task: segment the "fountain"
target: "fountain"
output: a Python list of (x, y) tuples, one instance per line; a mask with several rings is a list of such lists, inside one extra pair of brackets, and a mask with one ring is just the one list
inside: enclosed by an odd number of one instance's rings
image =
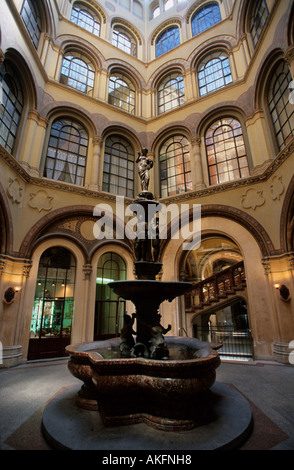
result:
[[(133, 206), (137, 209), (137, 237), (135, 241), (135, 280), (110, 282), (109, 286), (119, 297), (133, 302), (136, 312), (124, 315), (124, 322), (120, 337), (109, 340), (71, 345), (66, 348), (70, 358), (68, 367), (73, 376), (84, 382), (76, 397), (76, 402), (80, 410), (95, 414), (100, 421), (96, 446), (103, 445), (107, 432), (124, 434), (122, 426), (132, 434), (135, 427), (144, 425), (156, 432), (164, 432), (165, 436), (178, 432), (189, 432), (200, 427), (203, 435), (203, 427), (211, 425), (219, 414), (217, 407), (224, 404), (223, 396), (228, 394), (226, 390), (216, 393), (211, 391), (216, 379), (216, 370), (221, 363), (217, 350), (220, 346), (201, 342), (194, 338), (165, 336), (171, 329), (171, 325), (163, 326), (159, 312), (160, 305), (165, 301), (172, 301), (183, 294), (192, 286), (188, 282), (163, 282), (156, 279), (162, 268), (162, 263), (158, 262), (160, 243), (156, 218), (152, 220), (156, 236), (150, 236), (150, 212), (155, 215), (159, 204), (148, 190), (150, 176), (149, 171), (154, 163), (147, 157), (147, 150), (143, 149), (137, 160), (142, 189)], [(56, 441), (49, 429), (48, 420), (43, 418), (43, 428), (51, 443)], [(229, 407), (237, 401), (240, 410), (240, 397), (233, 396)], [(87, 419), (93, 424), (93, 415)], [(195, 436), (193, 436), (193, 448), (195, 448)], [(77, 420), (82, 419), (79, 414)]]

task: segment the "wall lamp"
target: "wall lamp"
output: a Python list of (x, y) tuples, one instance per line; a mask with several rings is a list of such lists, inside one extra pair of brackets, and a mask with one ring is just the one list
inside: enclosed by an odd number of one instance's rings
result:
[(285, 301), (288, 301), (292, 298), (290, 296), (290, 292), (288, 288), (283, 284), (274, 284), (274, 287), (278, 290), (279, 290), (280, 295), (281, 299)]
[(21, 289), (21, 287), (17, 287), (13, 288), (14, 287), (8, 287), (4, 293), (3, 300), (5, 303), (9, 305), (10, 304), (15, 300), (15, 296)]

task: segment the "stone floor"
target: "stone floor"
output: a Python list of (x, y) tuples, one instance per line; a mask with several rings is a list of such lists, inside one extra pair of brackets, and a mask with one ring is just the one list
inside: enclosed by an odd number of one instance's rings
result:
[[(43, 436), (40, 428), (43, 410), (48, 402), (60, 392), (79, 383), (68, 371), (66, 358), (52, 361), (32, 362), (9, 369), (0, 369), (0, 450), (51, 450)], [(247, 362), (241, 363), (223, 361), (217, 372), (217, 382), (223, 383), (233, 387), (246, 397), (252, 407), (254, 426), (252, 433), (240, 450), (294, 450), (294, 367), (281, 365), (273, 363), (253, 362)]]

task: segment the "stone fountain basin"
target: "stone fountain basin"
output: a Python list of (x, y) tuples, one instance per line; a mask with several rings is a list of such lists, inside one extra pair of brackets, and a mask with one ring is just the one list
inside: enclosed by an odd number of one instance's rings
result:
[(220, 364), (220, 360), (216, 346), (201, 342), (196, 339), (180, 337), (166, 337), (165, 341), (170, 353), (170, 358), (166, 360), (147, 359), (139, 357), (131, 358), (121, 358), (119, 351), (120, 339), (116, 339), (71, 345), (66, 348), (70, 356), (68, 367), (72, 374), (84, 383), (78, 398), (79, 406), (89, 409), (99, 410), (104, 426), (113, 426), (143, 422), (159, 429), (170, 430), (182, 430), (191, 429), (207, 420), (210, 395), (210, 389), (216, 380), (216, 370)]
[(138, 301), (136, 300), (147, 301), (145, 300), (154, 301), (159, 304), (166, 300), (171, 301), (177, 297), (183, 295), (188, 289), (192, 287), (192, 283), (182, 282), (165, 282), (153, 280), (131, 280), (127, 281), (115, 281), (108, 284), (111, 289), (126, 300)]

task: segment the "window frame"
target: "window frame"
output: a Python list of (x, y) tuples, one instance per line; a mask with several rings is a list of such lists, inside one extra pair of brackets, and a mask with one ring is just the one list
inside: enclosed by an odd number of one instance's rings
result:
[(118, 24), (117, 24), (113, 26), (112, 35), (112, 45), (123, 51), (128, 54), (134, 57), (137, 57), (137, 42), (133, 35), (125, 28), (122, 26)]
[[(241, 121), (236, 117), (231, 115), (221, 117), (211, 122), (204, 134), (206, 157), (209, 180), (209, 185), (216, 185), (238, 180), (249, 177), (250, 175), (249, 161), (246, 141)], [(226, 131), (218, 132), (223, 126), (232, 128)], [(238, 176), (231, 177), (232, 173), (238, 172)], [(230, 168), (227, 166), (231, 163), (236, 168)], [(223, 167), (227, 167), (226, 171), (219, 171)], [(220, 178), (220, 175), (225, 175), (228, 174), (228, 177)], [(234, 122), (237, 124), (233, 129), (231, 125)], [(225, 133), (229, 133), (229, 137), (223, 137)], [(246, 165), (241, 165), (241, 163), (245, 163), (246, 158)], [(208, 136), (209, 132), (212, 135)], [(244, 151), (241, 150), (244, 146)], [(217, 143), (218, 147), (216, 152)]]
[[(233, 79), (230, 61), (228, 54), (222, 50), (215, 50), (205, 55), (199, 62), (197, 66), (197, 78), (200, 98), (208, 94), (225, 87), (232, 83), (233, 83)], [(209, 72), (209, 68), (211, 69), (216, 67), (217, 64), (218, 66), (217, 70), (212, 70), (212, 72)], [(214, 85), (219, 81), (222, 81), (222, 84), (218, 85)], [(213, 80), (208, 81), (209, 76), (213, 78)], [(203, 80), (205, 84), (201, 84), (201, 80)], [(213, 85), (213, 89), (207, 89), (210, 87)], [(201, 90), (207, 90), (204, 92)], [(221, 74), (218, 76), (219, 72)], [(203, 74), (203, 77), (200, 75)]]
[[(25, 104), (24, 99), (24, 91), (20, 80), (18, 77), (17, 69), (6, 60), (4, 60), (0, 67), (0, 72), (4, 69), (2, 73), (2, 80), (5, 81), (5, 85), (2, 85), (2, 91), (3, 95), (2, 99), (3, 103), (0, 103), (1, 116), (0, 125), (1, 133), (0, 137), (1, 143), (11, 154), (14, 152), (15, 146), (21, 123), (22, 116)], [(9, 77), (10, 84), (5, 80), (5, 76)], [(3, 133), (3, 127), (8, 130)], [(11, 99), (12, 94), (14, 98), (13, 103)], [(7, 93), (6, 85), (9, 89)]]
[[(160, 81), (157, 88), (157, 99), (158, 115), (162, 114), (172, 109), (179, 107), (185, 103), (185, 96), (184, 79), (182, 73), (177, 71), (173, 71), (164, 76)], [(176, 97), (170, 98), (173, 93), (174, 93)], [(176, 85), (173, 87), (172, 82)], [(173, 102), (176, 102), (176, 104), (172, 105)], [(162, 100), (162, 103), (159, 102)]]
[(132, 198), (134, 197), (135, 165), (135, 153), (132, 143), (126, 138), (118, 134), (111, 134), (105, 139), (104, 156), (103, 173), (102, 190), (114, 194)]
[(31, 39), (35, 49), (38, 49), (42, 32), (42, 18), (37, 5), (33, 0), (24, 0), (21, 8), (20, 15), (23, 21), (27, 31)]
[[(180, 45), (180, 33), (179, 26), (177, 25), (171, 25), (160, 32), (156, 39), (155, 44), (155, 52), (156, 58), (157, 58), (166, 53), (172, 50), (176, 47)], [(168, 41), (170, 41), (173, 40), (173, 44), (172, 46), (168, 46)]]
[[(100, 37), (101, 27), (101, 20), (97, 13), (89, 7), (79, 2), (75, 2), (72, 8), (71, 16), (70, 21), (74, 24), (89, 32), (97, 37)], [(89, 27), (82, 26), (84, 22), (88, 26), (87, 21), (82, 21), (82, 15), (91, 18), (92, 22), (92, 26), (89, 22)], [(75, 14), (77, 14), (77, 18), (73, 18)], [(77, 11), (78, 7), (80, 9)]]
[[(89, 135), (84, 125), (80, 123), (77, 119), (70, 116), (60, 116), (53, 120), (50, 129), (47, 146), (43, 174), (44, 177), (56, 181), (60, 181), (84, 187), (86, 174), (89, 145)], [(75, 130), (66, 133), (63, 129), (67, 127)], [(60, 141), (64, 141), (65, 148), (58, 144)], [(74, 152), (71, 148), (78, 147), (78, 152)], [(77, 134), (80, 138), (75, 142)], [(54, 162), (50, 167), (50, 160)], [(61, 169), (61, 162), (65, 163)], [(52, 176), (47, 174), (52, 171)], [(57, 158), (59, 154), (62, 158)], [(69, 137), (73, 137), (72, 141)], [(60, 166), (58, 169), (58, 162)], [(76, 158), (76, 164), (74, 161)]]
[[(281, 58), (272, 69), (267, 88), (266, 101), (267, 108), (269, 113), (277, 147), (279, 152), (284, 149), (288, 142), (294, 135), (294, 126), (292, 127), (290, 123), (291, 118), (294, 123), (294, 109), (289, 100), (289, 85), (292, 80), (292, 77), (290, 69), (285, 61)], [(285, 129), (287, 125), (290, 131), (286, 136)], [(287, 119), (282, 121), (281, 120), (283, 116)], [(276, 100), (277, 96), (280, 99)], [(277, 122), (279, 126), (276, 125)]]
[[(177, 133), (166, 138), (161, 144), (158, 151), (160, 191), (161, 197), (165, 197), (190, 191), (193, 189), (192, 173), (192, 165), (190, 151), (190, 143), (186, 136), (180, 133)], [(180, 149), (179, 155), (175, 154), (176, 149)], [(172, 179), (175, 182), (172, 184)], [(166, 184), (163, 186), (164, 181)]]
[[(260, 0), (252, 2), (252, 6), (249, 21), (249, 30), (251, 38), (254, 48), (256, 48), (265, 26), (269, 17), (269, 11), (266, 0)], [(263, 11), (261, 16), (260, 13), (261, 7), (263, 7)], [(267, 15), (264, 18), (264, 12)], [(258, 20), (258, 25), (257, 23)]]
[[(80, 92), (89, 96), (93, 96), (95, 81), (95, 68), (91, 60), (84, 54), (74, 49), (70, 49), (65, 52), (63, 56), (60, 74), (60, 83), (61, 83)], [(85, 82), (74, 78), (74, 74), (78, 74), (78, 77), (82, 76), (86, 78)], [(80, 70), (74, 70), (77, 66)], [(63, 73), (63, 71), (68, 71), (68, 73)], [(81, 72), (86, 71), (86, 74)]]
[[(132, 81), (132, 80), (123, 73), (119, 71), (115, 71), (111, 73), (109, 78), (108, 95), (108, 103), (131, 114), (135, 114), (136, 98), (136, 90), (135, 86)], [(121, 97), (118, 97), (119, 90), (116, 86), (119, 82), (120, 80), (122, 86), (124, 90), (128, 90), (128, 94), (123, 91), (120, 91)], [(120, 105), (116, 103), (117, 100), (121, 101), (122, 104)], [(122, 97), (127, 97), (123, 101)], [(130, 98), (129, 102), (127, 98)], [(115, 79), (112, 78), (115, 77)], [(113, 94), (110, 93), (113, 92)]]
[[(209, 3), (202, 6), (196, 10), (191, 19), (191, 25), (192, 37), (194, 37), (209, 29), (215, 25), (222, 21), (221, 11), (218, 3), (214, 1), (213, 3)], [(213, 16), (213, 22), (205, 27), (199, 25), (201, 20), (205, 19), (211, 12)], [(213, 10), (217, 8), (217, 12)], [(200, 17), (202, 14), (202, 18)]]

